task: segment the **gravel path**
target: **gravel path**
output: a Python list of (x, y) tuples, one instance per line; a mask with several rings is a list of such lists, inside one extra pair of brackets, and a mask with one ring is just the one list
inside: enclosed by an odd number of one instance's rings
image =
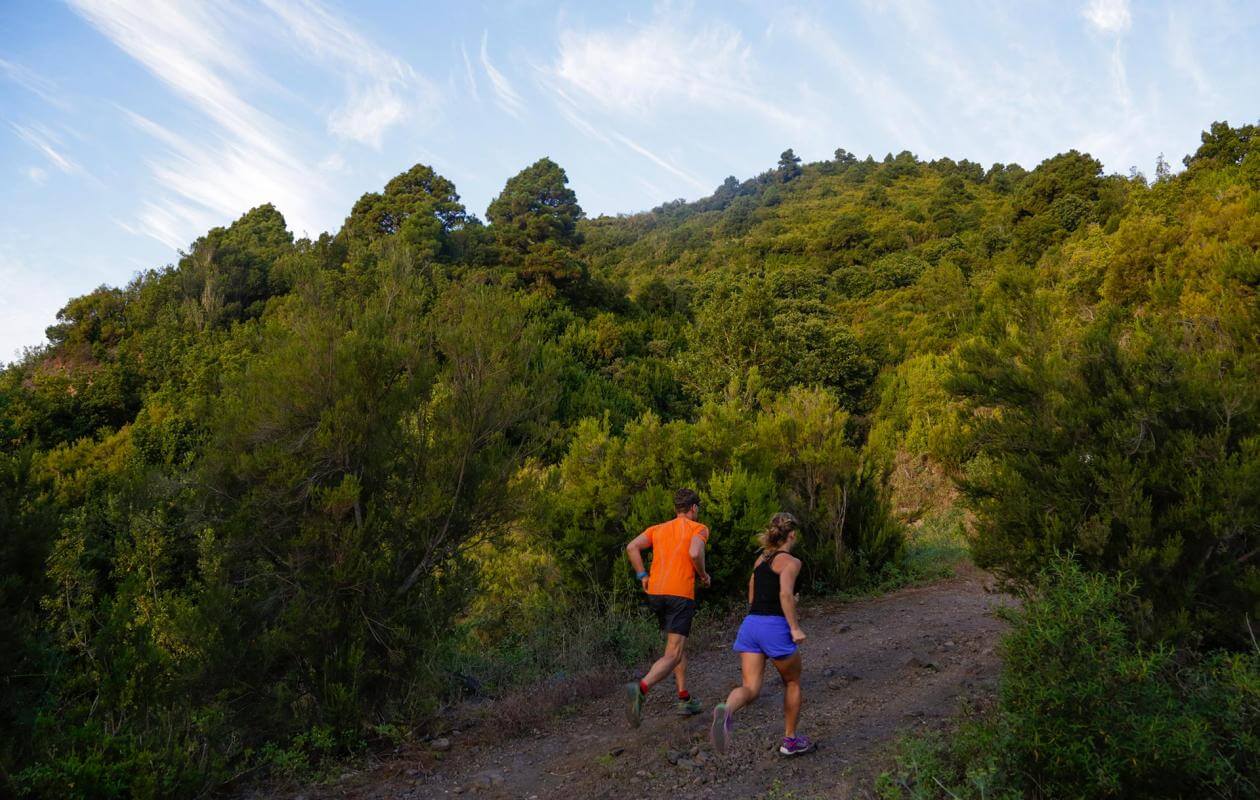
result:
[(729, 649), (737, 619), (729, 621), (731, 630), (701, 637), (701, 647), (690, 648), (689, 688), (707, 706), (704, 714), (685, 719), (674, 715), (672, 680), (652, 690), (640, 729), (631, 730), (624, 721), (619, 690), (569, 708), (522, 737), (480, 746), (474, 733), (454, 736), (449, 752), (420, 751), (315, 791), (308, 790), (302, 797), (379, 799), (386, 798), (751, 798), (766, 795), (782, 798), (870, 798), (873, 779), (888, 766), (888, 750), (899, 734), (924, 727), (945, 725), (967, 698), (991, 697), (1000, 666), (994, 647), (1005, 626), (991, 612), (1012, 599), (990, 591), (988, 575), (964, 566), (955, 577), (861, 601), (802, 603), (802, 626), (810, 636), (803, 646), (805, 703), (799, 729), (820, 743), (818, 752), (787, 760), (776, 755), (781, 729), (782, 686), (770, 665), (760, 700), (738, 714), (730, 753), (720, 758), (707, 743), (708, 710), (739, 680), (738, 659)]

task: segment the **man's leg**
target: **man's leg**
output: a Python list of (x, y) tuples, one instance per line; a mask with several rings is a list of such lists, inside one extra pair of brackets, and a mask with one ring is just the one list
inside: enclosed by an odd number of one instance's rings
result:
[(686, 673), (687, 658), (684, 651), (673, 671), (676, 687), (680, 697), (686, 695)]
[(686, 636), (675, 633), (668, 633), (664, 654), (652, 666), (642, 680), (642, 683), (649, 687), (653, 686), (663, 680), (680, 665), (684, 657), (684, 651)]
[(631, 726), (637, 728), (641, 721), (642, 708), (647, 689), (659, 682), (669, 675), (681, 661), (687, 636), (670, 632), (667, 636), (665, 651), (661, 658), (655, 662), (641, 681), (631, 682), (625, 686), (627, 700), (626, 717)]

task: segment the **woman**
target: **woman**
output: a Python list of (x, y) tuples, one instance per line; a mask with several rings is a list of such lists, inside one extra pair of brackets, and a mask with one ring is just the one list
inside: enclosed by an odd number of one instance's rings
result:
[(726, 701), (715, 706), (710, 739), (718, 753), (725, 753), (729, 742), (734, 712), (757, 699), (761, 689), (765, 662), (770, 659), (784, 682), (784, 736), (778, 752), (785, 757), (811, 752), (816, 746), (805, 736), (797, 736), (796, 727), (802, 700), (800, 681), (801, 659), (797, 646), (807, 638), (799, 626), (795, 598), (795, 584), (802, 562), (789, 553), (798, 539), (798, 522), (789, 512), (776, 513), (761, 536), (762, 551), (756, 560), (749, 584), (749, 611), (740, 627), (733, 649), (741, 655), (742, 685), (732, 690)]

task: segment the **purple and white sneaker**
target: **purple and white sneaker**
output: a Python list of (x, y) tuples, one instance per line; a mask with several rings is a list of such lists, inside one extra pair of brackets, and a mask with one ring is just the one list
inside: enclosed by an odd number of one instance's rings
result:
[(732, 716), (724, 703), (719, 703), (714, 708), (710, 734), (711, 743), (716, 751), (720, 754), (726, 753), (733, 724)]
[(805, 754), (815, 750), (817, 745), (804, 735), (796, 737), (784, 737), (778, 752), (783, 756), (787, 757)]

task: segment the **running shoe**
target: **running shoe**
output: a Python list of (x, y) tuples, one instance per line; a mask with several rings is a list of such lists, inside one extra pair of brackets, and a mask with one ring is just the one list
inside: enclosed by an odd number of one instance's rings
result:
[(796, 737), (784, 737), (778, 752), (784, 757), (800, 755), (811, 752), (816, 749), (816, 744), (811, 741), (807, 736), (800, 736)]
[(642, 717), (642, 709), (644, 701), (644, 694), (640, 689), (638, 682), (632, 682), (625, 685), (625, 691), (627, 695), (626, 718), (632, 728), (639, 728)]
[(732, 717), (727, 708), (726, 703), (720, 703), (714, 708), (710, 734), (711, 742), (715, 750), (720, 754), (725, 754), (728, 746), (733, 723)]
[(676, 708), (679, 716), (690, 716), (698, 714), (702, 712), (702, 705), (698, 699), (692, 697), (685, 701), (678, 701)]

